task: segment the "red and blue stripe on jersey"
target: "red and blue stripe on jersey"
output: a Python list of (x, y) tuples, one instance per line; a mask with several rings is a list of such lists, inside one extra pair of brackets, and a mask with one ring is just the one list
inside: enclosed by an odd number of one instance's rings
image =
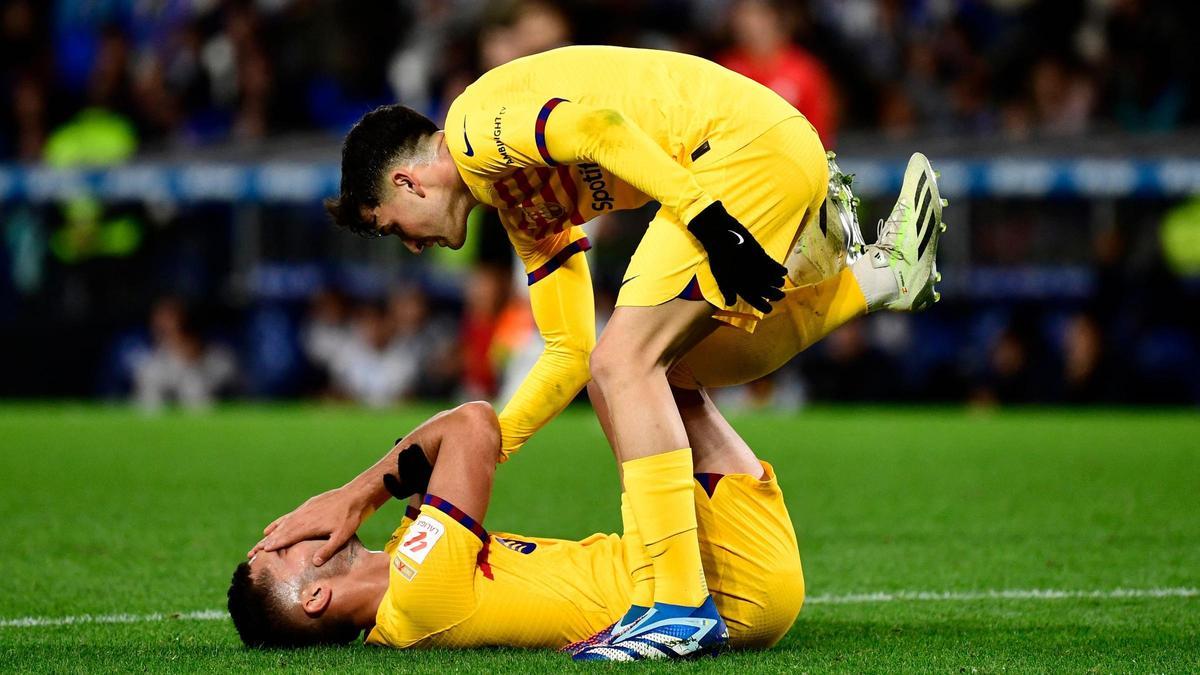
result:
[(476, 521), (464, 512), (446, 500), (431, 494), (426, 494), (423, 503), (431, 506), (450, 516), (477, 536), (480, 540), (486, 544), (489, 538), (487, 531)]
[(548, 150), (545, 137), (545, 130), (547, 122), (551, 112), (560, 104), (567, 101), (561, 98), (553, 98), (545, 103), (539, 112), (535, 125), (535, 144), (543, 160), (548, 166), (554, 167), (559, 165), (553, 160)]

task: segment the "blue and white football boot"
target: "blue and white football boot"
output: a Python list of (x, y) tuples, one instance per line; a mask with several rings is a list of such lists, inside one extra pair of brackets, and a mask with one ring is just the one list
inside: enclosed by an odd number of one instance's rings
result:
[(636, 623), (650, 608), (634, 604), (620, 619), (592, 636), (569, 644), (558, 650), (573, 656), (587, 648), (606, 644), (614, 638), (620, 636)]
[(605, 643), (587, 647), (574, 654), (573, 659), (581, 661), (632, 661), (692, 658), (717, 653), (728, 644), (728, 628), (717, 611), (714, 601), (709, 597), (699, 608), (657, 603), (622, 632)]

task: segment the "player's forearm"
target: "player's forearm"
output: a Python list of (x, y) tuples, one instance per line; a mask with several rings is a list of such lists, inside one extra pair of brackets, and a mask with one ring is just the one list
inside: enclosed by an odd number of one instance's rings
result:
[(548, 150), (554, 159), (563, 163), (595, 162), (651, 198), (655, 199), (675, 213), (686, 223), (715, 200), (700, 186), (691, 172), (678, 163), (643, 130), (614, 110), (590, 109), (563, 105), (549, 116), (546, 135)]
[(501, 461), (520, 448), (529, 437), (560, 413), (574, 398), (590, 379), (589, 358), (596, 341), (594, 301), (589, 267), (585, 255), (575, 254), (570, 257), (553, 273), (530, 286), (530, 301), (535, 320), (545, 343), (545, 349), (514, 395), (499, 416), (502, 442)]
[(589, 352), (582, 350), (565, 349), (544, 352), (499, 416), (502, 444), (501, 461), (520, 448), (530, 437), (562, 411), (575, 397), (590, 379), (588, 366)]
[(354, 478), (343, 487), (374, 512), (392, 497), (384, 485), (384, 477), (390, 475), (395, 478), (402, 479), (398, 474), (398, 460), (400, 453), (414, 444), (419, 445), (426, 459), (431, 466), (435, 464), (444, 435), (444, 420), (452, 410), (439, 413), (420, 425), (389, 450), (380, 460)]

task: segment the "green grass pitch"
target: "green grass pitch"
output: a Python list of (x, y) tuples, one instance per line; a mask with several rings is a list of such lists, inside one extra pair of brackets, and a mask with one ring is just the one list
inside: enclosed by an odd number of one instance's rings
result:
[[(1162, 597), (1113, 597), (1112, 589), (1194, 589), (1200, 586), (1200, 416), (1193, 411), (1022, 411), (982, 415), (955, 409), (833, 409), (735, 418), (733, 422), (762, 457), (776, 464), (799, 535), (810, 600), (790, 634), (775, 650), (651, 667), (673, 670), (1004, 672), (1008, 671), (1175, 672), (1200, 670), (1200, 598), (1186, 590)], [(19, 625), (13, 620), (221, 610), (230, 573), (262, 526), (315, 492), (338, 485), (374, 460), (431, 409), (377, 413), (305, 407), (228, 408), (206, 416), (172, 415), (150, 419), (119, 407), (9, 406), (0, 408), (0, 569), (0, 669), (47, 671), (437, 671), (554, 671), (572, 666), (557, 654), (499, 650), (409, 653), (361, 647), (266, 653), (241, 649), (229, 620), (173, 618), (119, 624)], [(488, 528), (567, 538), (617, 528), (619, 513), (613, 461), (589, 410), (567, 412), (500, 471)], [(380, 547), (401, 511), (392, 504), (364, 527), (367, 545)], [(1101, 593), (1094, 597), (977, 597), (972, 592), (1042, 589)], [(951, 592), (946, 599), (856, 600), (854, 593)]]

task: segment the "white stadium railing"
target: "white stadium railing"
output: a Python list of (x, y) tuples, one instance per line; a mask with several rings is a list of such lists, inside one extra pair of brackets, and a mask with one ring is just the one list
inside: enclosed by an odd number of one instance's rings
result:
[[(0, 165), (0, 202), (52, 202), (84, 194), (106, 200), (201, 202), (297, 203), (317, 201), (338, 191), (339, 170), (333, 162), (275, 162), (261, 163), (136, 163), (99, 169), (56, 169), (33, 165)], [(951, 157), (931, 157), (941, 174), (942, 193), (951, 197), (1043, 198), (1068, 197), (1103, 199), (1138, 197), (1178, 198), (1200, 193), (1200, 159), (1174, 158), (1148, 160), (1079, 158), (1048, 159), (1040, 158), (958, 159)], [(905, 162), (848, 156), (839, 158), (843, 170), (856, 174), (855, 193), (868, 197), (892, 194), (900, 186)]]

